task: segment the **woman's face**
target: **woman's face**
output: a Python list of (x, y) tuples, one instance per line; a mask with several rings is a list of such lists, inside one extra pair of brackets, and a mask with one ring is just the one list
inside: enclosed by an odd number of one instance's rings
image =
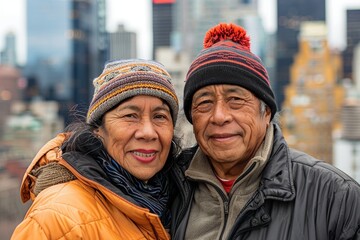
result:
[(101, 138), (106, 149), (113, 159), (118, 162), (121, 166), (134, 176), (139, 179), (144, 181), (148, 180), (163, 168), (167, 159), (169, 153), (174, 130), (173, 123), (169, 106), (162, 100), (156, 97), (143, 95), (139, 95), (128, 99), (119, 104), (118, 106), (105, 114), (103, 118), (103, 125), (94, 132)]

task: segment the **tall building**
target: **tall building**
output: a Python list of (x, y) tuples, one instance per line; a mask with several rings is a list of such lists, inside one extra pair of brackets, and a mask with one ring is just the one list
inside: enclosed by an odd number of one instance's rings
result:
[(325, 0), (277, 0), (277, 33), (276, 74), (274, 85), (273, 85), (278, 105), (281, 106), (284, 100), (284, 89), (287, 84), (289, 84), (290, 76), (290, 67), (293, 63), (294, 56), (298, 51), (298, 39), (301, 23), (305, 21), (325, 21), (326, 17), (325, 4)]
[(340, 116), (341, 109), (345, 96), (345, 92), (343, 87), (339, 85), (342, 68), (340, 55), (331, 52), (328, 45), (326, 27), (324, 22), (303, 22), (301, 26), (299, 47), (299, 51), (295, 56), (294, 61), (291, 67), (290, 83), (285, 90), (285, 100), (283, 105), (282, 122), (284, 135), (290, 146), (300, 150), (325, 161), (332, 163), (333, 159), (333, 134), (340, 130), (341, 125)]
[(355, 46), (360, 43), (360, 9), (348, 9), (346, 12), (346, 36), (347, 46), (344, 52), (343, 53), (343, 64), (344, 78), (349, 78), (353, 80), (354, 80), (353, 73), (354, 70), (352, 66), (353, 66), (353, 58)]
[(45, 2), (40, 0), (33, 0), (28, 2), (27, 7), (27, 67), (25, 73), (28, 76), (38, 80), (41, 97), (47, 100), (52, 100), (61, 101), (61, 111), (65, 117), (70, 107), (77, 105), (81, 109), (88, 104), (92, 95), (90, 91), (93, 78), (100, 73), (106, 54), (105, 7), (105, 0), (91, 0), (87, 1), (79, 0), (66, 0), (62, 1), (54, 0), (50, 0)]
[[(251, 22), (255, 23), (253, 26), (259, 27), (256, 22), (258, 22), (257, 9), (257, 0), (223, 0), (220, 5), (218, 0), (183, 0), (181, 1), (176, 1), (174, 8), (174, 31), (172, 35), (172, 46), (178, 51), (186, 51), (192, 59), (200, 52), (203, 47), (203, 39), (208, 29), (222, 22), (231, 22), (241, 24), (247, 22), (249, 27)], [(260, 30), (264, 29), (261, 25)], [(253, 21), (249, 19), (253, 17)], [(253, 30), (246, 29), (251, 32)]]
[[(360, 183), (360, 97), (360, 93), (357, 89), (356, 94), (350, 94), (345, 101), (341, 111), (342, 121), (342, 130), (341, 135), (336, 138), (334, 142), (334, 165), (345, 172), (351, 176)], [(354, 91), (353, 84), (351, 84), (351, 89), (348, 90)]]
[(136, 58), (137, 56), (137, 40), (136, 36), (137, 36), (135, 32), (126, 31), (124, 25), (120, 24), (121, 25), (118, 25), (117, 31), (112, 33), (109, 33), (109, 44), (110, 48), (109, 52), (110, 58), (111, 60), (118, 59), (123, 59)]
[(4, 48), (0, 53), (0, 64), (12, 66), (14, 67), (17, 66), (17, 62), (16, 43), (16, 37), (14, 33), (13, 32), (9, 32), (5, 37), (5, 44)]
[(90, 0), (86, 1), (82, 0), (72, 0), (71, 15), (71, 35), (70, 39), (72, 46), (71, 53), (72, 59), (71, 63), (72, 93), (72, 103), (78, 105), (79, 110), (80, 109), (88, 110), (86, 108), (91, 100), (92, 96), (92, 79), (100, 74), (105, 60), (107, 56), (106, 51), (106, 35), (105, 14), (106, 10), (105, 5), (105, 0)]
[(341, 110), (342, 129), (341, 134), (334, 140), (334, 165), (340, 169), (347, 173), (360, 183), (360, 71), (357, 66), (360, 64), (360, 43), (354, 48), (353, 63), (353, 79), (346, 79), (346, 98)]
[(174, 4), (177, 0), (152, 0), (152, 11), (153, 33), (153, 59), (155, 59), (156, 50), (160, 47), (171, 47), (171, 34), (173, 30), (173, 10)]

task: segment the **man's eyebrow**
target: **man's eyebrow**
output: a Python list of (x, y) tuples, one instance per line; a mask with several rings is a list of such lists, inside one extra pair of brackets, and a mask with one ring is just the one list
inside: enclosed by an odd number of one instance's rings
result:
[(194, 99), (200, 98), (205, 96), (209, 96), (213, 94), (208, 91), (203, 91), (199, 93), (195, 93), (194, 95)]
[(241, 88), (229, 88), (225, 90), (225, 93), (237, 93), (244, 94), (245, 91)]

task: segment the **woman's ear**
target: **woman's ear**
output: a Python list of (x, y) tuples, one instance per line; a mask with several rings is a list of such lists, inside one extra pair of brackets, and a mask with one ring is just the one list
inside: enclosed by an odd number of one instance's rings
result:
[(93, 130), (93, 132), (96, 138), (102, 139), (102, 136), (101, 136), (99, 128), (97, 128)]

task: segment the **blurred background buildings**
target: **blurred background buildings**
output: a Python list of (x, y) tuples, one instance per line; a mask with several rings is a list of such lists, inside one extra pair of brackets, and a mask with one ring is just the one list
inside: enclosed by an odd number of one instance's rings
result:
[[(280, 110), (280, 122), (288, 144), (338, 167), (360, 182), (360, 7), (345, 9), (345, 24), (339, 27), (346, 30), (346, 49), (332, 49), (328, 42), (329, 30), (327, 22), (326, 0), (277, 0), (276, 13), (277, 32), (266, 31), (264, 20), (259, 12), (259, 0), (149, 0), (151, 16), (152, 36), (151, 57), (164, 64), (174, 79), (174, 83), (182, 105), (184, 80), (191, 61), (202, 48), (202, 41), (206, 30), (220, 22), (232, 22), (244, 26), (251, 37), (251, 50), (261, 58), (268, 70)], [(22, 219), (28, 206), (21, 203), (19, 196), (19, 184), (26, 168), (40, 147), (47, 141), (63, 130), (75, 115), (84, 114), (92, 96), (92, 79), (99, 75), (106, 60), (140, 57), (137, 42), (145, 41), (139, 38), (139, 33), (129, 30), (125, 24), (120, 22), (116, 30), (110, 32), (106, 29), (107, 17), (107, 0), (33, 0), (26, 3), (26, 39), (27, 59), (25, 63), (19, 63), (16, 45), (17, 37), (14, 32), (8, 32), (4, 37), (4, 43), (0, 49), (0, 231), (5, 239), (9, 238), (14, 228)], [(191, 127), (181, 113), (176, 130), (177, 134), (182, 137), (184, 146), (195, 144)]]

